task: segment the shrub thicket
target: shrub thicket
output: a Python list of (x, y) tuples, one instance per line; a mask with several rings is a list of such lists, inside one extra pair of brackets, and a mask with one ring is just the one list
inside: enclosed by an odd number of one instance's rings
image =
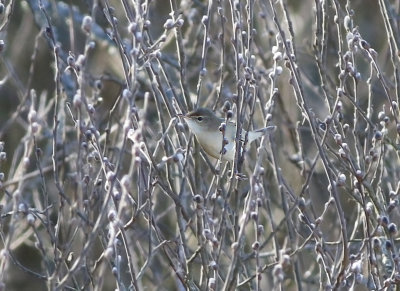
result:
[[(400, 176), (398, 136), (400, 132), (399, 31), (399, 1), (350, 1), (328, 0), (322, 1), (228, 0), (202, 1), (100, 0), (96, 1), (2, 0), (0, 4), (0, 205), (0, 290), (114, 290), (303, 290), (363, 288), (380, 290), (400, 284), (398, 237)], [(229, 117), (245, 130), (274, 125), (278, 130), (250, 145), (238, 141), (238, 155), (233, 163), (222, 163), (206, 155), (179, 115), (199, 106), (211, 108), (222, 117)]]

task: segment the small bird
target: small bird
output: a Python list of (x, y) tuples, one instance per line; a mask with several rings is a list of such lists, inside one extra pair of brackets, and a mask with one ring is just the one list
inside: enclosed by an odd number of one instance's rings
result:
[[(228, 161), (233, 161), (235, 156), (236, 123), (230, 122), (226, 123), (225, 132), (224, 150), (223, 150), (222, 143), (223, 131), (221, 126), (225, 121), (224, 119), (216, 116), (213, 111), (207, 108), (200, 107), (195, 110), (188, 113), (186, 115), (182, 115), (189, 127), (196, 137), (198, 141), (207, 154), (217, 159), (221, 158), (221, 150), (225, 151), (221, 160)], [(274, 130), (276, 126), (268, 126), (268, 127), (248, 132), (248, 141), (249, 145), (253, 141)], [(241, 138), (244, 143), (246, 134), (246, 130), (242, 130)]]

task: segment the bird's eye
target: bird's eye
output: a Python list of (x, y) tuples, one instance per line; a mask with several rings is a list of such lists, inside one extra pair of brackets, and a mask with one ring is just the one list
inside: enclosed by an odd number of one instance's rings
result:
[(199, 122), (203, 121), (203, 117), (202, 116), (198, 116), (200, 117), (197, 117), (197, 119)]

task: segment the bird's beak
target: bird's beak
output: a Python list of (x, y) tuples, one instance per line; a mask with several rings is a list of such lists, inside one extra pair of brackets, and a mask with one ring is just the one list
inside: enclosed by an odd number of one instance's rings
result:
[(181, 113), (177, 114), (178, 117), (186, 119), (188, 117), (184, 114)]

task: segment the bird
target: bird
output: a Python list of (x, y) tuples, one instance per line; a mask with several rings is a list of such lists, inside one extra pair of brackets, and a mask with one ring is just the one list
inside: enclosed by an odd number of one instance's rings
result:
[[(225, 119), (217, 117), (213, 111), (204, 107), (198, 107), (198, 108), (182, 116), (188, 125), (189, 129), (193, 132), (201, 146), (208, 155), (217, 159), (222, 158), (220, 160), (232, 162), (235, 157), (235, 152), (236, 124), (232, 122), (225, 123)], [(275, 130), (275, 126), (270, 126), (263, 128), (248, 132), (248, 144), (274, 130)], [(246, 130), (242, 130), (241, 139), (244, 142), (246, 134)], [(223, 142), (223, 136), (224, 138), (224, 147), (222, 146)]]

